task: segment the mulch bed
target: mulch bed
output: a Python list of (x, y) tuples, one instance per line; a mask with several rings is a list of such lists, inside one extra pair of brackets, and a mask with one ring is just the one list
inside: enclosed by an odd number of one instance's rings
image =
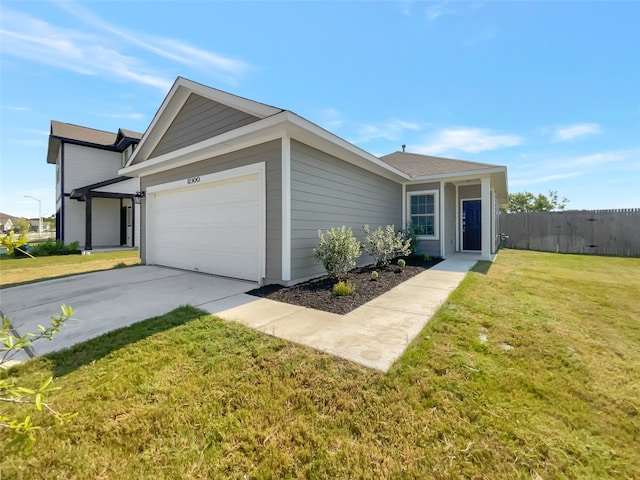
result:
[[(395, 263), (384, 267), (367, 266), (354, 269), (346, 275), (345, 280), (349, 280), (355, 284), (356, 288), (354, 293), (348, 296), (337, 296), (332, 292), (332, 288), (336, 281), (328, 276), (321, 277), (288, 287), (284, 287), (280, 285), (269, 285), (247, 292), (251, 295), (291, 304), (325, 311), (338, 314), (345, 314), (368, 302), (403, 282), (441, 262), (443, 260), (438, 258), (425, 261), (420, 257), (406, 257), (406, 268), (401, 271)], [(372, 280), (370, 273), (375, 270), (379, 273), (377, 280)]]

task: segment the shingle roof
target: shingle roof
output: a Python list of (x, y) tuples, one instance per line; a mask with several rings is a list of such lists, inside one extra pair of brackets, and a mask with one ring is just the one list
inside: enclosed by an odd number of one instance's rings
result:
[(120, 130), (124, 136), (125, 135), (127, 137), (137, 139), (141, 139), (143, 135), (142, 133), (137, 132), (121, 128)]
[(484, 169), (489, 169), (498, 167), (498, 165), (459, 160), (397, 151), (391, 154), (380, 157), (382, 161), (398, 169), (412, 177), (416, 177), (429, 175), (448, 174), (463, 173), (467, 171), (476, 171)]
[[(98, 145), (111, 146), (116, 142), (117, 134), (91, 128), (55, 121), (51, 121), (51, 134), (58, 137), (90, 143)], [(129, 130), (119, 129), (127, 137), (138, 139), (142, 137), (142, 133), (134, 132)]]
[[(57, 152), (62, 139), (74, 142), (80, 142), (118, 151), (122, 150), (131, 143), (136, 143), (144, 134), (120, 128), (117, 133), (113, 133), (82, 126), (51, 120), (51, 135), (49, 141), (49, 145), (47, 159), (47, 163), (55, 164)], [(133, 139), (128, 141), (125, 139)]]

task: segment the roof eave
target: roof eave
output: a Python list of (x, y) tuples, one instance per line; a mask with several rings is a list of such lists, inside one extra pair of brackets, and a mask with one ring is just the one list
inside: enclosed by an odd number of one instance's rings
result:
[(498, 173), (504, 173), (506, 177), (506, 167), (502, 166), (497, 166), (489, 168), (447, 173), (416, 176), (411, 176), (409, 182), (416, 182), (433, 181), (451, 179), (458, 177), (480, 176)]

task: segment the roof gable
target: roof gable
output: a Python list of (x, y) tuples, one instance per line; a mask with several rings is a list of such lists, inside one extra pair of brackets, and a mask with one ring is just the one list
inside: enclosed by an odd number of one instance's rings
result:
[[(282, 112), (281, 109), (215, 89), (184, 78), (178, 77), (154, 117), (127, 166), (136, 164), (184, 146), (231, 130)], [(196, 139), (190, 137), (183, 142), (179, 137), (184, 134), (187, 123), (193, 127), (195, 123), (200, 131), (194, 132)], [(188, 129), (191, 136), (192, 130)]]
[(161, 139), (158, 144), (150, 155), (151, 158), (176, 150), (180, 148), (212, 137), (259, 120), (260, 118), (216, 101), (208, 99), (197, 94), (191, 93)]
[(456, 174), (463, 174), (471, 171), (475, 172), (487, 169), (495, 169), (498, 165), (467, 161), (403, 152), (394, 152), (394, 153), (380, 157), (381, 160), (412, 177), (419, 177), (431, 175)]

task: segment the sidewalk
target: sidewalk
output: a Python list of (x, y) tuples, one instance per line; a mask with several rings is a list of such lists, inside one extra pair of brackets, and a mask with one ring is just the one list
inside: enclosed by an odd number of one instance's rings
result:
[(386, 372), (392, 364), (404, 351), (408, 345), (418, 334), (439, 307), (456, 288), (477, 260), (476, 256), (456, 255), (421, 273), (373, 300), (345, 315), (340, 315), (241, 294), (215, 302), (197, 306), (202, 309), (225, 319), (237, 321), (253, 329), (347, 359), (367, 367)]

